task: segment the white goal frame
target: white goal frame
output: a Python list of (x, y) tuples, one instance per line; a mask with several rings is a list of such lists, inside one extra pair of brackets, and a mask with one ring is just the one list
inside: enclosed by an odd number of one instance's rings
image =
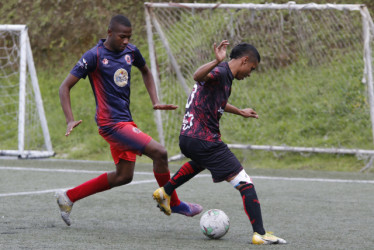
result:
[[(296, 10), (318, 10), (333, 9), (341, 11), (358, 11), (362, 15), (364, 50), (364, 79), (368, 87), (368, 100), (370, 108), (371, 129), (374, 142), (374, 90), (373, 86), (372, 51), (370, 43), (373, 39), (374, 33), (374, 23), (366, 6), (362, 4), (317, 4), (313, 3), (305, 4), (298, 4), (291, 2), (284, 4), (275, 4), (271, 3), (263, 4), (244, 3), (240, 4), (229, 4), (189, 3), (156, 3), (144, 2), (150, 61), (150, 67), (158, 89), (160, 81), (158, 75), (152, 29), (156, 30), (166, 51), (173, 68), (175, 70), (177, 79), (187, 94), (186, 99), (189, 94), (189, 88), (186, 84), (182, 74), (171, 50), (167, 40), (159, 24), (152, 11), (153, 8), (177, 8), (200, 9), (214, 9), (218, 8), (229, 9), (266, 10), (272, 9), (277, 10), (281, 9)], [(306, 153), (319, 153), (342, 154), (365, 155), (372, 157), (374, 156), (374, 150), (334, 148), (301, 147), (262, 145), (228, 144), (229, 148), (274, 151), (284, 151)], [(159, 140), (163, 145), (165, 141), (163, 133), (161, 115), (156, 112), (155, 115), (159, 133)], [(168, 160), (178, 160), (184, 157), (182, 155), (175, 155)]]
[[(19, 46), (20, 50), (19, 69), (19, 97), (18, 120), (18, 149), (0, 149), (0, 156), (16, 156), (20, 158), (35, 158), (50, 157), (55, 154), (53, 150), (49, 132), (46, 118), (36, 72), (28, 34), (28, 29), (26, 25), (0, 25), (0, 30), (20, 32)], [(26, 83), (27, 71), (29, 73), (34, 94), (36, 106), (44, 138), (44, 141), (46, 149), (45, 151), (31, 150), (25, 150), (25, 128), (26, 106)]]

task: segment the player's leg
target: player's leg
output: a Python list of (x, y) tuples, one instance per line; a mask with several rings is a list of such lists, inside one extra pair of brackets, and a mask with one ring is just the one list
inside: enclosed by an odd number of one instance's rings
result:
[(245, 170), (241, 170), (241, 172), (234, 177), (229, 178), (227, 181), (229, 182), (240, 192), (243, 202), (244, 209), (253, 227), (253, 231), (262, 235), (265, 234), (265, 230), (263, 224), (260, 205), (255, 188), (250, 177), (245, 173)]
[(105, 173), (95, 178), (83, 183), (75, 188), (70, 189), (66, 191), (60, 191), (56, 193), (57, 202), (60, 208), (61, 216), (65, 223), (69, 226), (71, 225), (70, 216), (71, 211), (73, 204), (77, 201), (93, 194), (107, 190), (114, 187), (123, 185), (127, 184), (131, 182), (133, 177), (135, 162), (128, 161), (120, 159), (118, 164), (116, 164), (116, 171)]
[(116, 166), (116, 171), (109, 172), (107, 176), (109, 185), (111, 188), (119, 186), (125, 185), (131, 182), (133, 178), (135, 165), (135, 161), (130, 161), (122, 159), (119, 159), (118, 165), (117, 163)]
[[(170, 194), (174, 193), (176, 188), (186, 182), (204, 169), (195, 163), (187, 162), (176, 172), (171, 180), (163, 185), (164, 187), (158, 189), (153, 193), (153, 197), (158, 203), (159, 208), (166, 214), (170, 216), (171, 212), (177, 213), (192, 217), (200, 213), (203, 209), (201, 205), (186, 202), (182, 202), (176, 206), (169, 206), (168, 197)], [(190, 154), (189, 150), (191, 149), (188, 140), (184, 140), (181, 136), (179, 143), (182, 153), (186, 155), (186, 156)], [(166, 188), (166, 193), (165, 190), (165, 186)]]
[(185, 163), (182, 166), (173, 176), (163, 187), (166, 193), (169, 195), (177, 188), (185, 183), (202, 171), (205, 169), (201, 167), (194, 161), (190, 161)]
[(120, 124), (118, 126), (106, 127), (98, 131), (110, 145), (111, 153), (116, 166), (116, 171), (101, 174), (100, 176), (85, 182), (80, 185), (66, 191), (60, 191), (56, 193), (57, 202), (60, 209), (61, 216), (65, 223), (70, 226), (71, 222), (69, 218), (73, 204), (77, 201), (93, 194), (107, 190), (111, 188), (129, 183), (132, 179), (133, 175), (136, 157), (136, 153), (130, 151), (126, 151), (127, 148), (124, 142), (131, 141), (124, 135), (128, 131), (123, 131), (124, 126)]
[[(172, 212), (181, 214), (190, 217), (194, 216), (202, 211), (202, 207), (198, 204), (180, 201), (175, 190), (173, 190), (168, 194), (165, 193), (163, 189), (158, 189), (158, 191), (154, 193), (154, 198), (158, 201), (160, 201), (159, 206), (161, 210), (165, 212), (165, 214), (170, 215)], [(159, 143), (152, 139), (147, 145), (143, 153), (149, 157), (153, 160), (153, 169), (155, 177), (160, 187), (164, 186), (170, 179), (170, 172), (168, 167), (167, 152), (165, 148)]]
[(243, 202), (244, 209), (252, 225), (254, 233), (252, 237), (252, 244), (285, 244), (286, 242), (285, 240), (265, 231), (263, 224), (260, 203), (258, 199), (256, 191), (251, 179), (246, 173), (243, 168), (237, 175), (227, 179), (228, 183), (229, 182), (240, 192)]
[[(254, 232), (253, 241), (257, 243), (264, 239), (267, 244), (270, 242), (275, 243), (284, 243), (286, 242), (282, 239), (265, 232), (263, 226), (260, 205), (258, 201), (257, 195), (252, 182), (248, 175), (245, 172), (240, 162), (223, 141), (216, 142), (200, 141), (196, 139), (187, 139), (191, 142), (187, 146), (197, 149), (196, 144), (201, 144), (201, 149), (193, 152), (187, 156), (208, 169), (211, 173), (214, 182), (220, 182), (225, 180), (232, 181), (232, 183), (240, 192), (243, 200), (243, 204), (246, 212), (251, 221)], [(262, 240), (257, 240), (259, 235)]]
[(187, 202), (182, 202), (178, 205), (174, 206), (170, 206), (170, 200), (169, 198), (176, 188), (182, 185), (189, 180), (202, 171), (204, 168), (199, 167), (195, 162), (191, 161), (185, 163), (173, 176), (164, 186), (159, 188), (153, 193), (153, 197), (158, 203), (159, 208), (166, 214), (170, 216), (171, 212), (177, 213), (192, 217), (200, 213), (203, 209), (201, 205)]
[[(169, 181), (170, 177), (170, 171), (168, 167), (167, 151), (166, 150), (163, 146), (156, 141), (152, 139), (146, 146), (143, 153), (149, 157), (153, 160), (153, 170), (155, 178), (159, 186), (161, 187), (167, 183)], [(170, 199), (171, 206), (176, 206), (180, 204), (180, 201), (176, 192), (175, 191), (170, 195), (171, 197), (171, 201)]]
[(74, 203), (79, 200), (90, 195), (107, 190), (111, 188), (108, 181), (108, 173), (104, 173), (97, 177), (88, 181), (83, 183), (76, 187), (63, 192), (63, 190), (56, 192), (57, 203), (58, 203), (60, 209), (60, 213), (62, 218), (65, 223), (69, 226), (71, 225), (70, 217), (71, 210)]
[(96, 193), (104, 191), (114, 187), (123, 185), (127, 184), (131, 182), (133, 177), (135, 162), (128, 161), (120, 159), (118, 164), (116, 164), (116, 171), (107, 172), (76, 187), (66, 191), (67, 198), (73, 203), (88, 196), (92, 195)]
[[(201, 167), (194, 162), (190, 161), (183, 164), (181, 168), (175, 173), (168, 183), (164, 186), (165, 192), (169, 194), (178, 187), (182, 185), (191, 179), (199, 173), (205, 169)], [(180, 205), (171, 207), (172, 213), (177, 213), (192, 217), (202, 212), (203, 208), (200, 204), (185, 202), (182, 201)]]

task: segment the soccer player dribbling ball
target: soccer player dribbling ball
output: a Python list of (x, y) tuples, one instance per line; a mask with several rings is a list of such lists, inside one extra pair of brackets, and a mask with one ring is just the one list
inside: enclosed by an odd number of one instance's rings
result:
[[(153, 77), (143, 57), (137, 47), (129, 42), (132, 34), (131, 22), (124, 15), (117, 15), (111, 18), (107, 33), (107, 38), (100, 40), (96, 46), (86, 52), (74, 67), (61, 85), (59, 91), (60, 100), (67, 124), (66, 136), (69, 136), (73, 129), (83, 121), (74, 119), (70, 101), (70, 89), (82, 78), (89, 77), (96, 103), (96, 114), (95, 119), (99, 129), (99, 134), (109, 143), (116, 170), (111, 172), (105, 173), (76, 187), (66, 191), (62, 190), (56, 193), (57, 202), (59, 206), (62, 219), (69, 227), (71, 223), (69, 216), (74, 202), (93, 194), (118, 186), (124, 185), (131, 182), (134, 174), (136, 155), (145, 155), (153, 159), (153, 169), (155, 178), (160, 186), (164, 185), (170, 178), (170, 173), (167, 160), (167, 153), (164, 147), (139, 129), (133, 121), (129, 107), (130, 103), (130, 92), (131, 70), (133, 65), (140, 70), (145, 85), (153, 105), (153, 109), (166, 110), (174, 110), (178, 106), (166, 104), (160, 104), (157, 95)], [(171, 208), (173, 212), (189, 216), (193, 216), (202, 212), (202, 207), (197, 204), (184, 202), (179, 200), (177, 195), (174, 191), (171, 195)]]
[(155, 191), (153, 195), (161, 210), (167, 215), (171, 214), (170, 202), (172, 193), (180, 186), (205, 169), (210, 170), (214, 182), (226, 181), (239, 191), (242, 198), (245, 211), (248, 216), (254, 232), (252, 238), (252, 244), (286, 244), (285, 240), (265, 231), (262, 220), (260, 204), (252, 181), (245, 171), (236, 157), (222, 140), (219, 128), (219, 121), (224, 112), (240, 115), (246, 118), (258, 118), (257, 112), (250, 108), (240, 109), (228, 103), (234, 78), (240, 80), (250, 76), (251, 72), (256, 69), (260, 61), (260, 55), (255, 47), (247, 43), (241, 43), (235, 46), (231, 52), (229, 61), (224, 63), (228, 42), (224, 40), (217, 47), (214, 43), (215, 60), (205, 64), (198, 68), (193, 76), (196, 83), (187, 101), (185, 113), (180, 133), (179, 144), (182, 153), (192, 160), (185, 163), (166, 184)]

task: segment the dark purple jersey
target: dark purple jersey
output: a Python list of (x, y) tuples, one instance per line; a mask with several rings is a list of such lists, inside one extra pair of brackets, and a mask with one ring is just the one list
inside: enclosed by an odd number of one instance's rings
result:
[(128, 44), (125, 50), (121, 52), (114, 52), (107, 49), (104, 45), (105, 39), (101, 39), (97, 45), (85, 53), (75, 66), (70, 73), (79, 78), (84, 78), (88, 75), (95, 98), (96, 102), (96, 114), (95, 118), (98, 126), (105, 126), (121, 122), (129, 122), (133, 121), (129, 107), (130, 105), (130, 89), (131, 69), (132, 65), (140, 68), (145, 65), (145, 61), (139, 50), (133, 44)]
[(180, 134), (186, 136), (196, 138), (207, 141), (221, 141), (221, 136), (219, 128), (219, 121), (223, 113), (231, 92), (231, 88), (233, 79), (234, 78), (227, 62), (222, 62), (210, 72), (212, 78), (204, 82), (197, 82), (194, 86), (192, 91), (187, 101), (185, 114), (184, 116)]

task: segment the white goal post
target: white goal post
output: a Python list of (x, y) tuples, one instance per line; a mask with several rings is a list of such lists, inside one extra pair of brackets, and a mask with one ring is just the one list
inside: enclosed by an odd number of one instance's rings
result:
[[(145, 2), (145, 11), (151, 70), (155, 79), (160, 100), (165, 103), (173, 103), (179, 105), (179, 110), (175, 112), (159, 112), (155, 113), (161, 143), (173, 154), (178, 153), (178, 137), (186, 101), (193, 84), (192, 74), (199, 66), (214, 59), (212, 45), (225, 39), (229, 40), (231, 49), (238, 42), (249, 42), (258, 48), (262, 58), (258, 72), (252, 74), (250, 79), (242, 82), (234, 81), (231, 96), (229, 102), (240, 108), (255, 107), (260, 116), (259, 120), (249, 120), (228, 114), (224, 115), (220, 127), (224, 141), (228, 142), (230, 148), (308, 153), (321, 153), (365, 155), (370, 157), (374, 155), (374, 98), (372, 65), (373, 57), (372, 47), (373, 43), (374, 25), (367, 7), (360, 4), (298, 4), (291, 2), (284, 4), (250, 4), (158, 3)], [(180, 159), (181, 154), (169, 159)]]
[(20, 158), (34, 158), (49, 157), (54, 155), (40, 91), (31, 48), (27, 29), (27, 25), (0, 25), (0, 156), (16, 156)]

